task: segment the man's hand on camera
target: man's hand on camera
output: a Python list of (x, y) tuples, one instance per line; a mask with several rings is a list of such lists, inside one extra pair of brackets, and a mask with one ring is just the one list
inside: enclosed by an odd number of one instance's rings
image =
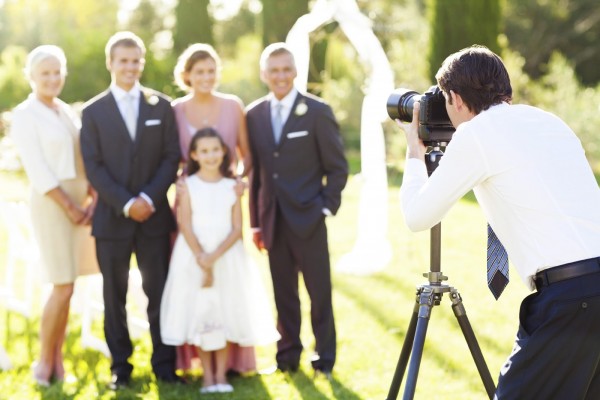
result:
[(423, 160), (426, 152), (426, 147), (418, 135), (420, 102), (415, 102), (413, 106), (413, 117), (411, 123), (406, 123), (396, 120), (398, 125), (405, 133), (407, 144), (407, 158), (415, 158)]

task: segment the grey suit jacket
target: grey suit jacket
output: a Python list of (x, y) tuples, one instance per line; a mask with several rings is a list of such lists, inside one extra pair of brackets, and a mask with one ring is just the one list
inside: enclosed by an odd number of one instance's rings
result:
[(275, 144), (271, 122), (270, 104), (267, 97), (260, 99), (248, 106), (247, 113), (248, 132), (253, 160), (253, 171), (250, 188), (250, 215), (252, 227), (260, 227), (263, 240), (268, 249), (272, 246), (277, 206), (296, 234), (304, 238), (308, 238), (324, 217), (322, 209), (327, 208), (335, 215), (341, 203), (341, 193), (347, 181), (348, 169), (338, 125), (330, 107), (317, 97), (310, 95), (299, 93), (282, 131), (280, 142)]
[(151, 198), (157, 211), (140, 226), (144, 233), (151, 236), (165, 234), (175, 229), (176, 225), (166, 195), (168, 189), (175, 180), (180, 156), (178, 133), (173, 112), (169, 100), (160, 93), (146, 88), (142, 88), (135, 141), (131, 139), (114, 97), (109, 89), (86, 103), (82, 114), (81, 147), (86, 173), (90, 182), (99, 194), (99, 200), (93, 217), (92, 234), (97, 237), (106, 238), (125, 238), (133, 235), (137, 226), (137, 222), (123, 216), (123, 208), (129, 200), (143, 192)]

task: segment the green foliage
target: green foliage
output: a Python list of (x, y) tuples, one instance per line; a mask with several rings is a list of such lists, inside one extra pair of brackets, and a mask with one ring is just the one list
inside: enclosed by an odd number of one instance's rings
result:
[[(117, 20), (118, 0), (99, 2), (92, 0), (27, 0), (5, 2), (0, 8), (0, 14), (6, 18), (7, 25), (3, 27), (10, 34), (10, 38), (3, 38), (14, 46), (19, 46), (25, 54), (40, 44), (56, 44), (66, 52), (69, 76), (61, 97), (68, 102), (86, 100), (105, 88), (109, 79), (104, 60), (104, 47), (108, 37), (114, 33)], [(9, 57), (2, 59), (3, 69), (2, 79), (14, 86), (6, 87), (0, 102), (0, 109), (12, 108), (26, 96), (20, 88), (27, 88), (22, 72), (25, 61), (24, 57), (17, 59)], [(21, 62), (18, 67), (9, 63), (5, 65), (6, 61)], [(10, 52), (8, 46), (3, 52)]]
[(143, 43), (151, 44), (154, 40), (156, 33), (162, 31), (164, 27), (164, 22), (157, 10), (154, 3), (158, 0), (141, 0), (138, 5), (133, 11), (127, 23), (127, 29), (135, 33), (145, 42)]
[[(247, 104), (266, 93), (267, 89), (259, 79), (258, 58), (265, 43), (283, 39), (297, 17), (308, 11), (309, 0), (284, 1), (264, 0), (261, 12), (248, 0), (244, 0), (239, 13), (224, 20), (214, 20), (215, 6), (188, 0), (167, 5), (160, 0), (142, 0), (125, 21), (116, 19), (120, 0), (24, 0), (0, 2), (0, 10), (0, 112), (12, 108), (24, 99), (30, 89), (22, 73), (26, 53), (38, 44), (51, 43), (61, 46), (67, 54), (69, 74), (61, 98), (68, 102), (81, 102), (89, 99), (109, 86), (110, 76), (105, 67), (104, 48), (107, 39), (118, 29), (131, 29), (143, 38), (148, 48), (142, 83), (176, 98), (183, 93), (173, 85), (172, 72), (179, 52), (190, 42), (211, 42), (211, 33), (223, 62), (220, 90), (236, 94)], [(581, 138), (593, 165), (600, 169), (600, 152), (597, 148), (597, 110), (599, 87), (579, 83), (590, 81), (588, 73), (581, 72), (585, 61), (593, 60), (593, 72), (598, 72), (596, 36), (600, 24), (592, 24), (600, 11), (593, 0), (568, 0), (557, 2), (530, 0), (394, 0), (357, 0), (361, 12), (368, 16), (394, 71), (396, 87), (403, 87), (422, 92), (435, 82), (431, 76), (450, 52), (473, 43), (484, 43), (503, 56), (511, 75), (516, 100), (541, 106), (563, 117)], [(347, 149), (358, 152), (364, 79), (368, 74), (362, 68), (356, 52), (334, 21), (311, 34), (312, 50), (309, 89), (329, 101), (340, 122)], [(384, 123), (390, 168), (401, 169), (404, 156), (404, 138), (392, 121)], [(495, 40), (501, 24), (506, 25), (506, 36), (499, 35), (500, 46)], [(549, 58), (553, 49), (559, 49), (564, 57)], [(430, 62), (435, 42), (438, 61)], [(450, 40), (462, 41), (450, 49)], [(430, 23), (427, 18), (439, 18)]]
[(600, 80), (600, 48), (598, 44), (600, 37), (600, 10), (597, 0), (566, 0), (556, 1), (524, 0), (508, 0), (504, 18), (505, 32), (511, 47), (525, 57), (524, 69), (528, 74), (537, 79), (548, 71), (547, 64), (553, 52), (557, 51), (563, 54), (570, 60), (581, 82), (590, 86), (596, 85)]
[(433, 79), (444, 59), (450, 54), (473, 44), (485, 45), (495, 52), (499, 52), (498, 36), (500, 32), (501, 11), (500, 6), (500, 0), (488, 0), (484, 1), (472, 0), (429, 0), (429, 21), (432, 31), (428, 54), (429, 68), (429, 76)]
[(298, 18), (308, 12), (308, 0), (289, 0), (285, 1), (275, 0), (262, 0), (262, 35), (263, 47), (275, 42), (284, 42), (288, 33)]
[(213, 21), (208, 12), (209, 0), (179, 0), (175, 8), (175, 15), (176, 23), (173, 29), (173, 52), (179, 54), (191, 44), (199, 42), (211, 44), (214, 44), (213, 33), (212, 34)]
[(238, 38), (233, 53), (233, 57), (223, 60), (223, 67), (221, 72), (220, 85), (218, 89), (223, 92), (236, 94), (247, 105), (251, 102), (267, 94), (268, 90), (264, 84), (259, 80), (259, 59), (262, 49), (262, 44), (260, 36), (252, 33)]
[(19, 46), (11, 46), (5, 48), (0, 55), (0, 91), (3, 95), (0, 98), (0, 110), (8, 109), (15, 106), (17, 101), (23, 101), (30, 91), (30, 88), (24, 76), (23, 70), (27, 53), (25, 49)]
[[(237, 45), (242, 38), (251, 35), (260, 35), (258, 27), (259, 27), (261, 19), (260, 15), (250, 9), (247, 0), (244, 0), (237, 14), (231, 18), (220, 20), (213, 27), (213, 34), (215, 38), (215, 47), (222, 59), (229, 58), (235, 58), (238, 51), (250, 51), (250, 49), (239, 48)], [(258, 49), (259, 55), (262, 50), (262, 42), (259, 42)]]

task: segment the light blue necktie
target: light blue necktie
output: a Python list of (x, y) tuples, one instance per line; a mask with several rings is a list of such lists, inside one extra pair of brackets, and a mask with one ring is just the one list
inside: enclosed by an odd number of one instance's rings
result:
[(489, 224), (488, 225), (488, 236), (487, 259), (487, 276), (488, 286), (497, 301), (509, 281), (508, 259), (507, 252)]
[(281, 103), (277, 103), (275, 106), (275, 111), (273, 116), (272, 119), (273, 130), (275, 143), (278, 144), (280, 140), (281, 135), (283, 126), (283, 121), (281, 112), (283, 107)]

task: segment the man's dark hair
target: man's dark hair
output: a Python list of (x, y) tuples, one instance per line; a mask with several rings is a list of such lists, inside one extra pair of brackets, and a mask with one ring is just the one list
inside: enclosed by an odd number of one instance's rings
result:
[(460, 95), (469, 110), (477, 114), (487, 109), (491, 106), (512, 100), (512, 89), (508, 73), (500, 57), (484, 46), (475, 45), (459, 51), (447, 57), (436, 74), (436, 79), (441, 90), (447, 94), (451, 102), (450, 94), (451, 90)]

